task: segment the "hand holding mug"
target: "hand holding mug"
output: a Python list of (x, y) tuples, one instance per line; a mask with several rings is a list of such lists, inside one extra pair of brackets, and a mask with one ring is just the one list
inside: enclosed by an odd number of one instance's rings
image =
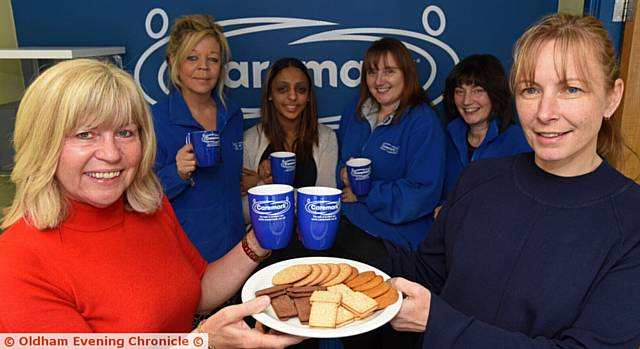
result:
[(198, 131), (187, 132), (185, 139), (185, 144), (192, 144), (196, 160), (198, 166), (203, 167), (210, 167), (215, 166), (222, 161), (221, 154), (221, 149), (220, 136), (217, 131), (204, 130)]
[(350, 184), (350, 188), (354, 195), (360, 196), (367, 195), (370, 189), (371, 183), (371, 160), (367, 158), (351, 158), (346, 163), (348, 179)]
[(270, 167), (273, 183), (280, 184), (293, 185), (295, 178), (296, 157), (295, 153), (282, 151), (270, 153), (270, 161), (271, 167)]
[(357, 197), (353, 192), (350, 187), (346, 187), (342, 190), (342, 194), (341, 199), (343, 203), (353, 203), (358, 201)]
[(271, 171), (271, 167), (270, 160), (267, 159), (262, 161), (259, 165), (258, 172), (258, 174), (260, 178), (263, 182), (265, 184), (271, 184), (273, 183)]
[(345, 166), (341, 169), (340, 174), (340, 178), (342, 181), (345, 187), (350, 187), (350, 184), (347, 171), (347, 167)]
[(178, 175), (181, 179), (186, 180), (190, 178), (192, 173), (196, 168), (196, 160), (192, 145), (190, 144), (186, 144), (181, 148), (180, 148), (176, 154), (175, 161), (176, 159), (176, 166)]
[(247, 168), (243, 168), (242, 173), (240, 191), (242, 196), (247, 195), (247, 191), (251, 188), (257, 186), (260, 180), (258, 173)]

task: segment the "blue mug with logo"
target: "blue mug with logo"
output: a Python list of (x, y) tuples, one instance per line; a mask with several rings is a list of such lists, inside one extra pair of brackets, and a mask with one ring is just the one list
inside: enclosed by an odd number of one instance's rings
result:
[(270, 160), (272, 179), (274, 184), (283, 184), (292, 185), (294, 181), (295, 175), (296, 160), (295, 153), (289, 152), (279, 151), (281, 152), (274, 152), (270, 154)]
[(371, 160), (366, 158), (352, 158), (346, 162), (347, 168), (347, 172), (352, 192), (359, 196), (368, 194), (370, 187), (371, 164)]
[(203, 130), (205, 131), (200, 131), (188, 132), (186, 136), (185, 143), (193, 145), (193, 150), (195, 154), (197, 165), (201, 167), (209, 167), (214, 166), (221, 162), (220, 135), (215, 131)]
[(336, 236), (340, 219), (341, 203), (341, 190), (327, 187), (304, 187), (297, 190), (297, 211), (298, 225), (303, 244), (307, 249), (314, 250), (324, 250), (330, 248), (334, 243)]
[(271, 184), (254, 187), (248, 190), (248, 196), (250, 212), (250, 216), (256, 238), (262, 247), (268, 249), (280, 249), (286, 247), (291, 237), (294, 227), (294, 188), (288, 185)]

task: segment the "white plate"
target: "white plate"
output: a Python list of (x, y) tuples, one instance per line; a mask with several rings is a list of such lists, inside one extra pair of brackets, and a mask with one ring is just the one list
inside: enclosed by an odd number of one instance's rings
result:
[[(253, 315), (256, 320), (271, 328), (284, 333), (305, 337), (322, 338), (335, 338), (351, 336), (367, 332), (377, 328), (388, 322), (399, 312), (403, 297), (399, 294), (398, 300), (393, 304), (382, 310), (362, 320), (358, 320), (339, 328), (333, 329), (319, 329), (311, 328), (307, 325), (302, 325), (297, 317), (284, 321), (279, 320), (271, 306), (261, 313)], [(273, 286), (271, 282), (273, 275), (277, 272), (290, 265), (297, 264), (328, 263), (346, 263), (357, 268), (359, 272), (372, 270), (386, 280), (390, 277), (376, 268), (356, 261), (346, 259), (326, 257), (307, 257), (283, 261), (269, 266), (257, 272), (247, 280), (242, 290), (241, 296), (243, 302), (254, 299), (256, 291)]]

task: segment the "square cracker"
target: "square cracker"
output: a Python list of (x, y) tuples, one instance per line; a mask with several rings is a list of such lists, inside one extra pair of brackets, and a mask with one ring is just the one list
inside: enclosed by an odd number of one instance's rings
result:
[(328, 291), (314, 291), (311, 296), (310, 300), (312, 303), (317, 302), (332, 303), (339, 304), (341, 300), (342, 296), (340, 293), (336, 293)]
[(351, 292), (353, 293), (343, 295), (342, 300), (342, 305), (349, 310), (355, 313), (356, 316), (363, 315), (375, 309), (379, 306), (377, 301), (361, 292)]
[(336, 328), (336, 321), (338, 305), (337, 303), (316, 302), (311, 304), (311, 310), (309, 318), (309, 327), (326, 328)]
[(355, 315), (345, 308), (341, 306), (339, 306), (337, 311), (336, 322), (336, 327), (340, 327), (352, 322), (356, 319)]

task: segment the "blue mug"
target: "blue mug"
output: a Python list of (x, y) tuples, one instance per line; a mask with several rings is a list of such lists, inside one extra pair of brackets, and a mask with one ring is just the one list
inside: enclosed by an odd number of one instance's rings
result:
[(366, 158), (352, 158), (346, 162), (348, 176), (352, 192), (359, 196), (368, 194), (370, 188), (371, 178), (370, 180), (371, 172), (371, 160)]
[(307, 249), (314, 250), (324, 250), (330, 248), (334, 243), (336, 236), (340, 219), (341, 203), (341, 190), (325, 187), (304, 187), (297, 190), (297, 211), (298, 225), (303, 244)]
[(291, 237), (294, 227), (294, 194), (293, 187), (287, 185), (271, 184), (254, 187), (248, 190), (248, 196), (250, 212), (250, 216), (256, 238), (262, 247), (268, 249), (280, 249), (286, 247)]
[(221, 162), (220, 135), (215, 131), (209, 131), (205, 130), (201, 131), (188, 132), (186, 136), (185, 143), (193, 145), (193, 150), (195, 154), (197, 165), (201, 167), (209, 167), (214, 166)]
[(271, 168), (272, 180), (274, 184), (282, 184), (293, 185), (295, 176), (296, 160), (295, 153), (289, 152), (279, 151), (281, 152), (274, 152), (270, 154), (270, 162)]

